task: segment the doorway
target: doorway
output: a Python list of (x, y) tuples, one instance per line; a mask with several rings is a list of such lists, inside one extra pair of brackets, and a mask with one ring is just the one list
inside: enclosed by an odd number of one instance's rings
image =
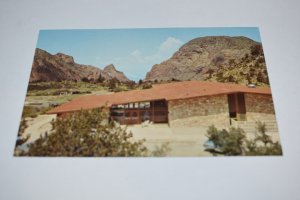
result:
[(230, 94), (229, 93), (228, 98), (229, 114), (230, 118), (237, 119), (235, 120), (241, 121), (246, 120), (246, 111), (245, 98), (244, 93), (233, 93), (235, 94)]

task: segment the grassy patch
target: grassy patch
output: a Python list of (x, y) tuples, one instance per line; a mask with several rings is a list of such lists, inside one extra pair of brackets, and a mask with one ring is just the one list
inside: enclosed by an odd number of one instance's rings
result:
[(85, 82), (79, 82), (64, 81), (60, 82), (45, 82), (33, 83), (29, 83), (27, 94), (27, 96), (51, 96), (55, 95), (74, 94), (88, 94), (94, 92), (92, 91), (106, 90), (106, 88), (100, 84), (89, 83)]
[(45, 107), (29, 106), (24, 106), (22, 115), (22, 119), (23, 119), (27, 117), (35, 118), (36, 117), (41, 114), (44, 114), (52, 108), (50, 107)]

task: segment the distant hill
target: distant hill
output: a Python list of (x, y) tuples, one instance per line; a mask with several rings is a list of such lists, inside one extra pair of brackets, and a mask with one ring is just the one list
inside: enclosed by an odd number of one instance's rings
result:
[(107, 66), (102, 70), (96, 67), (89, 65), (84, 65), (75, 63), (73, 57), (62, 53), (58, 53), (53, 55), (41, 49), (37, 48), (35, 54), (30, 77), (30, 82), (55, 81), (62, 81), (66, 80), (73, 81), (80, 81), (84, 79), (90, 81), (96, 80), (100, 78), (102, 79), (109, 80), (115, 78), (121, 82), (125, 82), (130, 81), (124, 74), (124, 73), (116, 70), (112, 64)]
[(146, 81), (163, 80), (209, 80), (221, 82), (233, 82), (241, 84), (245, 84), (254, 83), (260, 85), (267, 85), (269, 84), (265, 61), (261, 43), (252, 40), (246, 37), (211, 36), (193, 39), (185, 44), (169, 59), (159, 64), (154, 65), (151, 70), (147, 74), (145, 79)]

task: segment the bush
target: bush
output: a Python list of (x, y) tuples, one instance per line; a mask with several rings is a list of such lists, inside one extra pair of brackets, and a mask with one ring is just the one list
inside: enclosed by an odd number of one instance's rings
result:
[(263, 51), (262, 46), (261, 44), (257, 44), (252, 46), (251, 47), (251, 54), (252, 56), (256, 56), (263, 55)]
[[(219, 153), (226, 155), (282, 155), (282, 151), (281, 146), (278, 142), (273, 142), (271, 138), (266, 133), (266, 127), (264, 123), (258, 122), (256, 127), (257, 131), (258, 131), (254, 140), (247, 140), (243, 129), (239, 128), (230, 128), (228, 132), (226, 129), (220, 130), (211, 125), (207, 131), (207, 136), (209, 140), (213, 142)], [(211, 152), (215, 153), (215, 149)]]
[(248, 151), (246, 151), (246, 155), (282, 155), (282, 149), (280, 144), (278, 143), (280, 142), (273, 142), (269, 135), (266, 134), (267, 129), (265, 124), (261, 122), (257, 122), (257, 126), (256, 128), (258, 132), (254, 140), (252, 141), (246, 141), (246, 143)]
[(106, 80), (105, 79), (100, 73), (98, 78), (97, 78), (95, 82), (98, 83), (102, 83)]
[(24, 106), (22, 116), (22, 118), (30, 117), (33, 118), (37, 117), (37, 115), (40, 110), (38, 107), (32, 106)]
[(53, 122), (53, 130), (51, 134), (46, 134), (28, 146), (28, 151), (23, 151), (21, 155), (24, 156), (97, 156), (147, 156), (151, 155), (150, 153), (144, 145), (144, 140), (140, 140), (136, 142), (132, 141), (132, 133), (128, 133), (122, 128), (114, 123), (108, 123), (108, 113), (106, 107), (103, 110), (97, 109), (87, 111), (85, 110), (71, 114), (64, 118), (59, 118)]
[(87, 83), (91, 81), (86, 77), (83, 77), (81, 80), (82, 82), (86, 82)]
[(210, 126), (207, 132), (207, 136), (219, 149), (219, 151), (226, 155), (241, 155), (243, 154), (243, 150), (242, 145), (243, 145), (243, 141), (245, 138), (244, 132), (242, 129), (238, 128), (232, 128), (228, 131), (224, 129), (222, 130), (217, 130), (214, 126)]
[(120, 81), (118, 79), (114, 78), (113, 78), (109, 80), (108, 81), (106, 84), (106, 85), (110, 91), (112, 91), (116, 88), (117, 88), (120, 83)]

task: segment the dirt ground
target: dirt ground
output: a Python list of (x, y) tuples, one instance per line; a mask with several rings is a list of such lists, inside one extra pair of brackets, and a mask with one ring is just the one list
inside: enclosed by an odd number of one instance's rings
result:
[(56, 119), (56, 115), (39, 115), (35, 118), (32, 118), (28, 119), (27, 123), (28, 127), (24, 132), (24, 135), (30, 135), (30, 138), (26, 141), (27, 144), (32, 142), (39, 138), (41, 134), (42, 135), (46, 133), (44, 132), (50, 132), (52, 128), (51, 121)]
[[(167, 154), (167, 156), (177, 156), (181, 157), (190, 156), (212, 156), (209, 152), (204, 151), (203, 143), (208, 139), (205, 135), (207, 128), (205, 127), (176, 128), (171, 128), (166, 124), (151, 124), (146, 126), (140, 125), (133, 125), (127, 127), (127, 131), (132, 131), (134, 140), (146, 139), (145, 145), (151, 150), (155, 150), (157, 146), (158, 147), (165, 143), (170, 143), (168, 145), (171, 149)], [(29, 119), (27, 120), (28, 127), (24, 133), (25, 135), (29, 134), (30, 136), (29, 140), (23, 145), (33, 142), (46, 132), (49, 133), (52, 127), (51, 125), (51, 121), (56, 118), (56, 115), (39, 115), (38, 117)]]
[(137, 140), (145, 138), (146, 140), (145, 145), (151, 150), (155, 150), (156, 147), (158, 147), (164, 143), (168, 142), (171, 149), (167, 154), (167, 156), (176, 156), (180, 157), (191, 156), (191, 157), (196, 156), (212, 156), (212, 154), (204, 150), (203, 144), (207, 140), (206, 133), (207, 127), (195, 127), (171, 128), (166, 124), (153, 124), (148, 126), (136, 125), (127, 126), (127, 130), (132, 132), (135, 140)]
[[(169, 127), (168, 124), (150, 124), (144, 125), (139, 124), (139, 125), (122, 126), (124, 129), (126, 126), (128, 132), (132, 132), (133, 136), (133, 140), (137, 141), (138, 140), (146, 139), (145, 144), (149, 150), (154, 150), (167, 142), (170, 149), (171, 150), (167, 152), (167, 156), (184, 157), (213, 156), (210, 152), (205, 151), (203, 145), (207, 140), (206, 134), (208, 127)], [(37, 117), (28, 119), (27, 123), (28, 127), (24, 132), (24, 135), (30, 134), (29, 140), (22, 146), (33, 142), (46, 132), (50, 133), (52, 128), (51, 121), (56, 119), (56, 115), (40, 115)], [(270, 133), (272, 138), (278, 141), (279, 140), (278, 133)], [(254, 134), (249, 134), (248, 132), (247, 137), (251, 138), (254, 137)]]

